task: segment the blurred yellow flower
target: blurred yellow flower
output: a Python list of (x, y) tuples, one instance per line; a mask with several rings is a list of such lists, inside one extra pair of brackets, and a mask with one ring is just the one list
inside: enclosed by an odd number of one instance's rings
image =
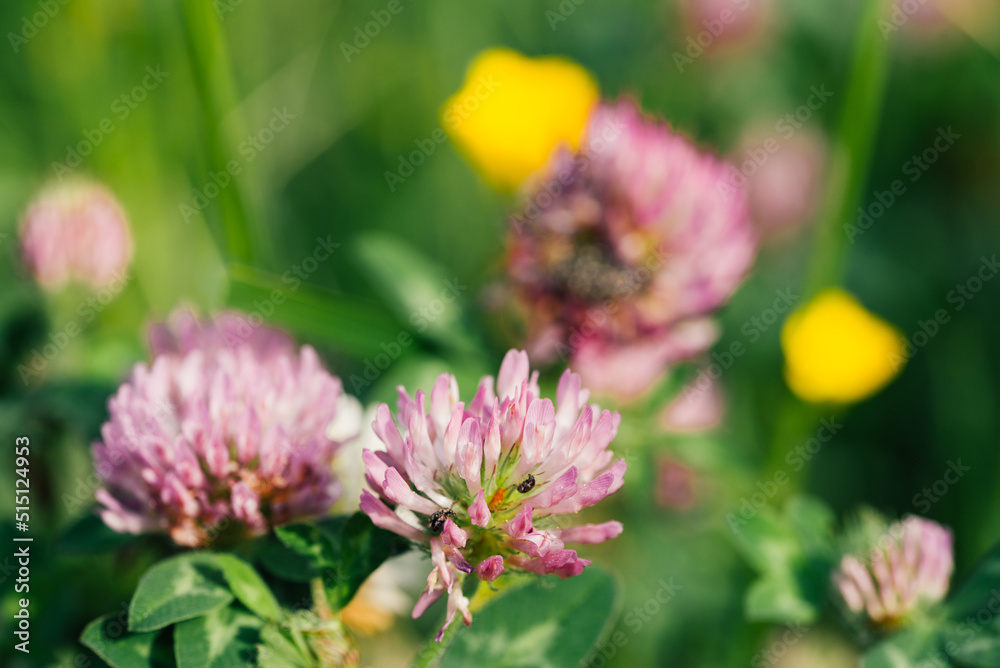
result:
[(785, 375), (788, 386), (802, 399), (812, 402), (850, 403), (866, 398), (886, 385), (898, 372), (903, 355), (903, 338), (895, 328), (866, 310), (854, 297), (840, 289), (832, 288), (824, 291), (788, 318), (781, 333), (781, 343), (786, 362)]
[(585, 69), (569, 60), (557, 57), (530, 58), (509, 49), (497, 48), (480, 53), (470, 64), (463, 87), (446, 102), (441, 111), (443, 126), (459, 148), (487, 180), (496, 187), (506, 190), (516, 189), (527, 176), (544, 165), (554, 148), (562, 143), (576, 150), (582, 137), (589, 113), (600, 97), (597, 83)]
[(381, 633), (391, 628), (397, 616), (404, 614), (412, 602), (399, 584), (396, 564), (386, 564), (377, 570), (364, 582), (350, 602), (340, 611), (341, 619), (350, 629), (359, 634), (369, 636)]
[(350, 629), (359, 634), (369, 636), (381, 633), (391, 628), (395, 620), (395, 614), (391, 611), (374, 604), (364, 593), (364, 584), (358, 594), (341, 611), (341, 619)]

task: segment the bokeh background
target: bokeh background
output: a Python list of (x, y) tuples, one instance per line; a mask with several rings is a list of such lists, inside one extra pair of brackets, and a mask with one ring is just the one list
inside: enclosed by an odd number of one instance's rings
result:
[[(319, 349), (330, 367), (365, 404), (392, 398), (396, 384), (425, 388), (436, 374), (449, 369), (467, 389), (496, 366), (517, 331), (495, 304), (511, 198), (490, 189), (449, 142), (433, 142), (442, 102), (460, 86), (468, 61), (485, 48), (505, 45), (530, 55), (562, 54), (592, 71), (606, 99), (627, 95), (695, 141), (743, 162), (761, 137), (782, 136), (780, 122), (806, 105), (793, 134), (812, 143), (815, 159), (771, 179), (772, 197), (793, 192), (815, 203), (780, 231), (768, 231), (753, 273), (720, 316), (724, 328), (716, 352), (743, 341), (747, 351), (720, 374), (726, 414), (718, 428), (688, 436), (647, 429), (621, 439), (630, 467), (624, 491), (593, 516), (621, 518), (627, 529), (619, 539), (588, 550), (621, 584), (621, 611), (614, 628), (626, 637), (608, 666), (746, 666), (771, 645), (772, 626), (744, 621), (743, 596), (753, 574), (737, 552), (726, 517), (769, 481), (788, 451), (812, 432), (788, 425), (781, 407), (795, 403), (782, 377), (780, 321), (758, 328), (779, 291), (802, 297), (822, 238), (815, 232), (843, 136), (848, 83), (866, 3), (798, 0), (727, 2), (749, 25), (728, 28), (698, 55), (688, 51), (703, 19), (677, 1), (539, 2), (400, 0), (403, 9), (362, 46), (356, 35), (385, 2), (217, 0), (213, 2), (8, 0), (0, 10), (0, 346), (0, 481), (0, 544), (12, 545), (14, 437), (28, 434), (32, 443), (32, 655), (15, 658), (9, 628), (15, 604), (10, 556), (0, 556), (0, 663), (7, 665), (101, 665), (75, 641), (86, 622), (126, 603), (141, 571), (167, 549), (156, 542), (91, 556), (101, 546), (65, 542), (63, 532), (91, 506), (89, 446), (106, 416), (106, 400), (136, 361), (146, 358), (144, 327), (184, 303), (208, 312), (226, 306), (255, 311)], [(859, 177), (858, 204), (867, 209), (899, 178), (907, 187), (867, 230), (835, 240), (844, 252), (843, 285), (909, 338), (941, 308), (951, 315), (884, 391), (849, 409), (823, 413), (844, 426), (811, 459), (794, 486), (826, 500), (841, 515), (866, 504), (894, 516), (916, 511), (954, 528), (958, 577), (1000, 537), (1000, 280), (989, 281), (958, 310), (948, 295), (1000, 251), (1000, 27), (996, 3), (952, 3), (946, 17), (935, 12), (922, 11), (888, 34), (883, 103), (853, 113), (875, 120), (869, 169)], [(84, 323), (78, 311), (86, 293), (42, 294), (22, 269), (18, 249), (18, 220), (33, 194), (59, 176), (100, 179), (120, 198), (135, 236), (135, 255), (128, 284)], [(370, 641), (363, 665), (402, 665), (436, 620), (413, 623), (404, 614), (382, 640)], [(792, 644), (797, 652), (817, 644), (829, 665), (852, 665), (851, 653), (833, 624)], [(949, 128), (958, 138), (913, 182), (912, 161)], [(370, 383), (365, 367), (404, 331), (415, 339)], [(27, 376), (23, 367), (74, 320), (83, 330)], [(958, 461), (969, 471), (926, 509), (919, 496), (950, 469)], [(682, 589), (653, 615), (635, 613), (670, 579)], [(386, 182), (429, 139), (434, 147), (401, 183)], [(230, 159), (241, 171), (213, 198), (205, 190)], [(321, 240), (339, 245), (327, 261), (305, 264)], [(274, 287), (288, 298), (283, 304), (264, 303)], [(809, 110), (814, 88), (833, 94)], [(783, 665), (816, 666), (821, 659), (786, 659)]]

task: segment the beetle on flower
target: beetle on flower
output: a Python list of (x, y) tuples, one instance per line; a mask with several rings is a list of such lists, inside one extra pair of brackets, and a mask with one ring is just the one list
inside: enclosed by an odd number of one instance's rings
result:
[(493, 581), (508, 568), (567, 577), (580, 574), (590, 563), (565, 543), (597, 544), (618, 536), (623, 528), (619, 521), (557, 529), (557, 517), (589, 507), (621, 488), (627, 463), (607, 450), (619, 427), (620, 414), (585, 404), (590, 396), (577, 375), (567, 369), (559, 380), (556, 404), (538, 395), (537, 372), (530, 373), (527, 353), (513, 350), (506, 354), (496, 380), (485, 376), (469, 405), (459, 401), (457, 382), (451, 374), (440, 375), (429, 397), (419, 390), (413, 399), (400, 387), (397, 417), (402, 433), (386, 403), (380, 406), (372, 428), (386, 447), (386, 452), (364, 451), (367, 482), (375, 493), (363, 491), (360, 506), (376, 525), (429, 546), (433, 565), (424, 591), (412, 612), (416, 618), (445, 593), (449, 594), (447, 618), (438, 637), (459, 613), (466, 624), (472, 623), (469, 602), (461, 591), (461, 575), (474, 573), (483, 581)]

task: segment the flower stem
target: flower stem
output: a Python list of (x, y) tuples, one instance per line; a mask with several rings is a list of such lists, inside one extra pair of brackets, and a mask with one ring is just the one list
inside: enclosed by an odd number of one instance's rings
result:
[(434, 665), (453, 641), (459, 630), (463, 625), (459, 620), (454, 620), (452, 624), (446, 629), (440, 642), (433, 639), (429, 640), (421, 649), (416, 656), (412, 664), (412, 668), (428, 668)]
[(311, 595), (313, 602), (313, 610), (321, 620), (328, 621), (334, 618), (334, 615), (328, 599), (322, 577), (312, 578), (310, 582)]
[(802, 491), (803, 479), (809, 470), (808, 461), (800, 455), (794, 456), (797, 448), (804, 445), (812, 435), (815, 426), (821, 415), (817, 407), (808, 404), (804, 404), (793, 397), (789, 397), (780, 405), (763, 480), (775, 482), (777, 491), (771, 501), (778, 507), (789, 498)]
[(314, 612), (321, 622), (310, 634), (308, 642), (312, 652), (317, 658), (319, 666), (334, 668), (353, 668), (359, 665), (360, 653), (354, 637), (331, 607), (322, 578), (318, 577), (310, 580), (310, 586)]
[(825, 211), (819, 223), (805, 295), (810, 297), (825, 287), (840, 283), (843, 277), (846, 252), (844, 242), (849, 237), (845, 230), (862, 198), (867, 183), (884, 97), (889, 66), (888, 41), (879, 28), (879, 21), (885, 9), (885, 0), (866, 0), (860, 16), (860, 29), (857, 39), (852, 66), (843, 98), (825, 199)]
[[(213, 4), (196, 0), (183, 0), (184, 24), (191, 64), (200, 102), (210, 171), (225, 172), (232, 158), (231, 149), (236, 145), (221, 128), (222, 118), (236, 108), (237, 97), (226, 43)], [(239, 182), (235, 178), (225, 187), (220, 187), (218, 199), (221, 211), (223, 234), (223, 251), (228, 259), (251, 264), (255, 254), (249, 227), (249, 216)]]
[[(847, 230), (867, 183), (881, 114), (889, 68), (889, 46), (878, 25), (886, 6), (885, 0), (864, 0), (852, 64), (842, 100), (823, 213), (819, 223), (804, 292), (807, 300), (826, 287), (841, 284), (845, 270)], [(806, 441), (816, 427), (819, 409), (789, 396), (781, 407), (765, 473), (768, 480), (780, 470), (788, 474), (790, 484), (784, 485), (779, 496), (783, 498), (799, 490), (809, 467), (804, 465), (797, 471), (784, 463), (791, 448)]]

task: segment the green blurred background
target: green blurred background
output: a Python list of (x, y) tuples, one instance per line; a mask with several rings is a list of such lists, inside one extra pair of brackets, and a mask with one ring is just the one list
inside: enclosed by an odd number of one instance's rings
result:
[[(384, 177), (435, 131), (441, 103), (460, 86), (468, 60), (487, 47), (504, 45), (531, 55), (561, 54), (592, 71), (607, 99), (627, 94), (698, 142), (739, 156), (741, 138), (750, 127), (770, 127), (808, 100), (811, 86), (825, 86), (835, 94), (805, 125), (833, 145), (859, 30), (861, 3), (777, 0), (756, 38), (698, 57), (681, 72), (673, 59), (692, 33), (674, 2), (537, 2), (402, 0), (403, 11), (348, 60), (343, 48), (385, 3), (123, 0), (101, 2), (8, 0), (0, 10), (0, 237), (0, 443), (12, 461), (14, 436), (31, 436), (35, 554), (32, 573), (33, 651), (29, 661), (13, 656), (9, 624), (16, 600), (4, 557), (0, 555), (0, 663), (7, 665), (101, 665), (74, 642), (85, 622), (126, 602), (142, 569), (165, 549), (156, 543), (100, 556), (67, 553), (55, 537), (90, 505), (77, 490), (90, 468), (89, 447), (106, 415), (106, 400), (134, 362), (145, 358), (143, 327), (184, 302), (209, 310), (231, 305), (249, 310), (317, 248), (317, 237), (341, 246), (267, 317), (317, 347), (348, 389), (366, 402), (390, 399), (398, 382), (414, 390), (447, 368), (469, 389), (513, 343), (510, 323), (491, 306), (491, 290), (501, 276), (505, 221), (512, 201), (490, 189), (447, 141), (392, 190)], [(649, 430), (622, 438), (630, 464), (625, 491), (592, 516), (623, 519), (623, 537), (588, 550), (624, 587), (620, 629), (628, 638), (608, 666), (745, 666), (768, 643), (769, 626), (744, 622), (741, 600), (752, 574), (735, 553), (725, 518), (765, 480), (782, 427), (775, 407), (789, 401), (775, 325), (723, 374), (727, 420), (710, 435), (673, 436)], [(971, 34), (949, 24), (922, 29), (909, 25), (891, 35), (886, 86), (861, 204), (867, 206), (901, 174), (906, 162), (932, 144), (939, 128), (953, 128), (961, 137), (875, 224), (846, 248), (845, 288), (909, 336), (938, 309), (953, 309), (946, 296), (1000, 249), (1000, 35), (987, 12)], [(971, 470), (924, 514), (955, 529), (958, 577), (1000, 537), (1000, 345), (1000, 281), (989, 282), (916, 354), (893, 385), (836, 417), (845, 427), (811, 460), (801, 486), (845, 513), (867, 503), (892, 515), (922, 511), (913, 498), (959, 461)], [(81, 294), (42, 296), (19, 265), (17, 231), (20, 214), (37, 189), (54, 178), (74, 147), (97, 135), (101, 140), (71, 173), (103, 181), (118, 195), (130, 219), (137, 247), (129, 286), (38, 375), (23, 381), (18, 368), (71, 319)], [(722, 313), (723, 333), (716, 350), (745, 339), (742, 326), (769, 307), (778, 289), (802, 294), (817, 235), (808, 227), (763, 248), (752, 276)], [(694, 508), (668, 509), (654, 502), (657, 463), (668, 456), (695, 471)], [(417, 340), (374, 383), (351, 385), (385, 344), (405, 330)], [(412, 315), (443, 289), (447, 278), (467, 287), (430, 327), (418, 332)], [(684, 587), (668, 605), (635, 628), (628, 614), (655, 594), (663, 577)], [(230, 158), (238, 161), (242, 172), (197, 214), (187, 210)], [(403, 657), (436, 621), (402, 619), (389, 637)], [(251, 150), (246, 142), (267, 126), (278, 112), (288, 120), (269, 142)], [(0, 545), (11, 545), (13, 498), (0, 498)], [(47, 7), (53, 15), (23, 44), (8, 34), (27, 35), (24, 22)], [(12, 466), (1, 462), (2, 490), (12, 490)]]

